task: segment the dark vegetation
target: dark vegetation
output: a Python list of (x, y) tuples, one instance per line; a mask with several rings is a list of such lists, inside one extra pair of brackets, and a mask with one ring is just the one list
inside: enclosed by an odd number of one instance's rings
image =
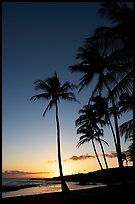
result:
[[(80, 185), (95, 184), (99, 183), (108, 184), (119, 184), (121, 181), (122, 177), (124, 177), (124, 181), (128, 183), (133, 183), (131, 182), (135, 181), (135, 174), (134, 170), (132, 166), (128, 166), (130, 167), (124, 167), (122, 170), (122, 171), (118, 168), (111, 168), (107, 169), (99, 170), (93, 172), (76, 174), (64, 176), (65, 180), (68, 181), (78, 182)], [(60, 179), (60, 177), (55, 177), (51, 178), (44, 179), (47, 180), (52, 180), (59, 181)], [(31, 178), (31, 180), (34, 180), (34, 178)]]

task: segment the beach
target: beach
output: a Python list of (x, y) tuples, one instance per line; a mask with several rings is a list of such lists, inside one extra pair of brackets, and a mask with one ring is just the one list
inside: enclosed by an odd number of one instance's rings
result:
[[(60, 181), (55, 181), (40, 179), (41, 180), (33, 179), (35, 180), (25, 179), (6, 179), (6, 183), (5, 180), (5, 178), (3, 183), (2, 190), (2, 198), (13, 197), (22, 196), (42, 194), (48, 193), (61, 192), (61, 186)], [(71, 191), (74, 190), (78, 190), (83, 189), (92, 188), (100, 186), (105, 186), (105, 184), (98, 183), (94, 184), (93, 183), (89, 184), (81, 185), (77, 182), (67, 181), (66, 183)]]
[(98, 202), (103, 203), (101, 202), (110, 203), (115, 203), (123, 201), (127, 201), (129, 202), (134, 199), (134, 193), (133, 195), (134, 187), (135, 187), (134, 183), (128, 183), (130, 184), (120, 185), (120, 184), (102, 187), (97, 187), (89, 189), (77, 190), (71, 190), (69, 193), (65, 194), (64, 194), (61, 192), (48, 193), (35, 195), (20, 196), (14, 197), (4, 198), (2, 199), (3, 203), (43, 203), (47, 204), (52, 203), (76, 203), (80, 202), (87, 203), (96, 203)]

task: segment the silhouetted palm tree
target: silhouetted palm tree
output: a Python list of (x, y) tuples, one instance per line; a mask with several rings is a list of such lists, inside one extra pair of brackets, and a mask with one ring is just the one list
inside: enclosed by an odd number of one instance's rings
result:
[[(103, 155), (103, 156), (107, 170), (108, 168), (107, 162), (106, 160), (104, 150), (102, 143), (103, 140), (106, 144), (107, 144), (103, 139), (102, 141), (100, 137), (103, 136), (103, 131), (98, 125), (99, 123), (102, 127), (103, 124), (106, 124), (106, 121), (101, 118), (96, 112), (94, 112), (93, 106), (89, 104), (89, 105), (84, 106), (83, 109), (82, 109), (78, 112), (81, 113), (81, 114), (77, 120), (76, 121), (76, 126), (80, 126), (79, 127), (77, 130), (77, 134), (84, 134), (81, 138), (80, 136), (80, 140), (78, 144), (79, 145), (85, 142), (92, 140), (93, 147), (94, 147), (93, 140), (94, 139), (98, 141), (100, 145)], [(102, 168), (101, 164), (99, 162), (100, 167)], [(100, 160), (97, 157), (98, 161)]]
[[(109, 27), (103, 27), (97, 28), (93, 36), (86, 39), (86, 44), (89, 45), (96, 47), (99, 47), (104, 55), (111, 53), (111, 58), (108, 60), (113, 62), (113, 70), (114, 68), (114, 63), (115, 61), (115, 66), (119, 71), (119, 66), (117, 65), (122, 65), (126, 66), (129, 70), (129, 72), (124, 76), (123, 77), (119, 84), (113, 89), (113, 94), (117, 94), (121, 93), (121, 91), (125, 89), (126, 92), (130, 91), (130, 87), (132, 90), (133, 82), (133, 9), (129, 8), (125, 2), (104, 2), (102, 3), (101, 4), (101, 8), (99, 9), (99, 13), (103, 16), (107, 17), (116, 25)], [(123, 69), (123, 73), (124, 73), (124, 69), (122, 68)]]
[(92, 38), (88, 38), (87, 41), (92, 42), (93, 46), (94, 45), (98, 42), (99, 45), (100, 43), (100, 47), (105, 47), (109, 50), (110, 49), (113, 51), (115, 49), (119, 50), (119, 57), (121, 56), (121, 58), (123, 54), (127, 54), (128, 56), (133, 55), (133, 18), (134, 20), (133, 13), (133, 9), (128, 7), (126, 3), (124, 2), (102, 2), (99, 10), (99, 14), (103, 17), (104, 16), (108, 18), (111, 22), (113, 25), (110, 27), (106, 27), (104, 26), (97, 28)]
[[(86, 49), (88, 45), (89, 46), (96, 47), (100, 49), (102, 54), (102, 56), (108, 56), (109, 53), (113, 53), (108, 57), (109, 62), (108, 67), (112, 73), (112, 67), (114, 71), (116, 72), (113, 73), (118, 75), (116, 76), (123, 75), (119, 82), (115, 87), (111, 90), (113, 95), (117, 95), (117, 96), (123, 92), (124, 91), (131, 93), (132, 92), (133, 82), (133, 28), (133, 9), (128, 7), (126, 3), (124, 2), (102, 2), (99, 10), (99, 14), (106, 17), (114, 23), (115, 23), (113, 26), (109, 27), (101, 27), (97, 28), (93, 36), (92, 37), (86, 38), (85, 43), (86, 41)], [(129, 70), (128, 71), (124, 77), (125, 68)], [(114, 69), (117, 69), (118, 72), (117, 72)], [(122, 69), (119, 68), (121, 67)]]
[[(101, 8), (99, 9), (99, 13), (101, 16), (105, 16), (114, 23), (114, 26), (110, 27), (106, 27), (105, 29), (101, 28), (99, 28), (100, 32), (96, 33), (99, 35), (103, 37), (106, 37), (111, 38), (112, 36), (113, 41), (117, 40), (122, 41), (123, 41), (124, 45), (124, 47), (131, 49), (129, 50), (133, 49), (133, 15), (134, 17), (133, 9), (128, 7), (126, 3), (124, 2), (105, 2), (101, 3)], [(118, 41), (117, 42), (118, 45)]]
[(99, 142), (99, 140), (95, 134), (93, 132), (91, 126), (89, 127), (88, 125), (84, 125), (80, 127), (77, 129), (77, 134), (81, 134), (83, 136), (80, 136), (79, 141), (77, 145), (77, 147), (79, 147), (83, 144), (87, 142), (91, 142), (90, 141), (92, 142), (93, 149), (98, 162), (101, 169), (102, 170), (103, 168), (98, 155), (94, 141), (94, 140), (98, 140)]
[(112, 114), (112, 107), (109, 107), (108, 104), (108, 100), (104, 97), (103, 97), (100, 95), (94, 97), (93, 98), (92, 96), (91, 101), (94, 102), (93, 106), (95, 113), (96, 111), (98, 115), (106, 121), (105, 125), (111, 126), (110, 127), (114, 141), (115, 146), (116, 150), (117, 153), (117, 143), (115, 134), (113, 126), (110, 118)]
[[(112, 66), (112, 64), (110, 64), (109, 57), (103, 56), (101, 55), (100, 50), (96, 49), (98, 48), (87, 46), (85, 49), (85, 45), (83, 49), (82, 47), (80, 50), (80, 52), (77, 56), (78, 59), (79, 57), (82, 61), (81, 63), (76, 65), (70, 66), (70, 70), (73, 72), (81, 72), (85, 74), (81, 77), (79, 85), (80, 87), (79, 91), (81, 91), (84, 87), (85, 86), (89, 84), (95, 76), (98, 76), (97, 83), (94, 93), (96, 89), (97, 90), (101, 93), (101, 92), (103, 89), (103, 88), (107, 90), (109, 94), (110, 98), (112, 104), (113, 112), (115, 127), (117, 143), (117, 152), (119, 167), (122, 168), (123, 166), (122, 158), (121, 153), (121, 149), (120, 138), (119, 134), (118, 121), (116, 107), (114, 95), (112, 93), (111, 86), (118, 83), (116, 79), (115, 80), (117, 72), (121, 72), (116, 69), (115, 68), (115, 73), (113, 73)], [(121, 68), (123, 67), (119, 66), (120, 70), (124, 70)], [(127, 72), (127, 70), (124, 71)], [(109, 70), (111, 69), (112, 71)], [(108, 73), (107, 71), (108, 69)]]
[(56, 117), (57, 133), (57, 137), (58, 155), (58, 159), (60, 175), (61, 182), (62, 192), (68, 192), (69, 190), (69, 189), (65, 182), (63, 174), (61, 157), (60, 140), (60, 124), (58, 114), (58, 104), (60, 101), (60, 99), (70, 101), (78, 101), (75, 97), (75, 95), (71, 92), (69, 91), (71, 90), (75, 87), (74, 85), (68, 82), (65, 82), (62, 86), (61, 84), (58, 77), (56, 71), (54, 77), (48, 78), (44, 81), (43, 80), (39, 80), (35, 81), (35, 90), (39, 90), (43, 91), (42, 93), (32, 96), (30, 100), (34, 100), (34, 101), (39, 99), (50, 100), (43, 114), (44, 117), (46, 113), (46, 112), (52, 108), (53, 107), (55, 107), (56, 113)]

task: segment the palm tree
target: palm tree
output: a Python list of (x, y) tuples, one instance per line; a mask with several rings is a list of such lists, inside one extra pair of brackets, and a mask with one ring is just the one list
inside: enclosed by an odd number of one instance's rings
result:
[[(133, 51), (133, 14), (134, 16), (133, 9), (131, 8), (129, 8), (125, 2), (104, 2), (100, 4), (102, 5), (101, 6), (99, 10), (99, 14), (102, 16), (105, 16), (115, 24), (115, 25), (111, 27), (99, 28), (99, 32), (97, 32), (97, 35), (99, 35), (103, 37), (111, 38), (113, 39), (113, 43), (116, 39), (118, 44), (118, 40), (121, 41), (123, 41), (124, 45), (124, 47), (128, 48)], [(114, 37), (115, 35), (115, 39)]]
[[(102, 4), (101, 2), (101, 7), (99, 10), (99, 14), (102, 16), (108, 17), (108, 19), (112, 21), (115, 25), (111, 27), (101, 27), (97, 28), (93, 36), (88, 38), (85, 40), (88, 45), (99, 47), (104, 55), (111, 52), (112, 53), (111, 58), (112, 63), (113, 61), (113, 70), (114, 68), (114, 61), (115, 63), (115, 67), (119, 69), (118, 65), (119, 63), (119, 65), (125, 61), (126, 62), (124, 66), (126, 65), (126, 66), (129, 70), (128, 74), (125, 75), (117, 86), (112, 90), (114, 94), (118, 94), (125, 89), (127, 92), (132, 91), (133, 81), (133, 9), (129, 8), (125, 2), (103, 2)], [(124, 73), (124, 69), (122, 67), (123, 71)], [(116, 63), (117, 60), (117, 65)]]
[(91, 140), (92, 142), (93, 147), (98, 161), (101, 168), (102, 169), (103, 169), (101, 163), (100, 163), (95, 150), (95, 146), (93, 142), (93, 140), (95, 140), (99, 142), (103, 155), (103, 156), (107, 170), (108, 168), (107, 161), (106, 161), (104, 149), (102, 143), (103, 140), (107, 145), (107, 142), (106, 142), (99, 137), (103, 136), (103, 130), (100, 128), (99, 128), (98, 124), (102, 125), (101, 126), (106, 123), (96, 112), (94, 112), (93, 106), (89, 104), (89, 105), (84, 106), (83, 109), (82, 109), (78, 112), (81, 113), (81, 114), (77, 120), (76, 121), (76, 126), (80, 126), (79, 127), (77, 130), (77, 134), (82, 134), (84, 135), (80, 137), (80, 142), (79, 140), (78, 146), (79, 146), (85, 142), (87, 142)]
[(91, 140), (94, 152), (98, 162), (101, 169), (102, 171), (103, 169), (103, 168), (98, 155), (94, 141), (94, 140), (98, 140), (95, 136), (92, 130), (92, 128), (86, 125), (86, 128), (85, 126), (77, 129), (77, 134), (81, 134), (83, 136), (80, 136), (79, 141), (77, 145), (77, 147), (79, 147), (83, 144), (90, 141)]
[(120, 49), (121, 52), (129, 55), (133, 55), (133, 18), (134, 20), (133, 15), (134, 15), (133, 10), (132, 8), (129, 8), (125, 2), (102, 2), (99, 11), (99, 15), (100, 13), (101, 17), (107, 17), (113, 24), (113, 26), (109, 27), (102, 26), (102, 27), (97, 28), (94, 34), (93, 39), (89, 38), (86, 40), (90, 42), (90, 41), (94, 44), (98, 43), (97, 42), (97, 40), (101, 47), (102, 46), (107, 48), (108, 47), (112, 49)]
[(58, 104), (60, 101), (60, 99), (70, 101), (78, 101), (75, 97), (75, 95), (71, 92), (69, 91), (71, 90), (75, 87), (74, 85), (68, 82), (65, 82), (62, 86), (61, 84), (58, 77), (56, 71), (54, 75), (54, 76), (50, 78), (47, 78), (44, 82), (43, 80), (39, 80), (35, 81), (35, 90), (40, 90), (44, 92), (31, 97), (30, 100), (34, 100), (34, 101), (39, 99), (50, 100), (43, 114), (43, 118), (48, 110), (49, 110), (53, 107), (55, 107), (56, 113), (56, 118), (57, 134), (57, 138), (58, 156), (58, 160), (59, 168), (61, 183), (62, 192), (69, 192), (69, 189), (64, 179), (62, 167), (61, 155), (60, 140), (60, 125), (58, 113)]
[[(122, 67), (121, 71), (124, 73), (125, 71), (121, 65), (124, 65), (129, 71), (119, 82), (114, 88), (113, 86), (112, 94), (118, 96), (123, 90), (131, 93), (133, 85), (133, 36), (133, 9), (128, 7), (126, 3), (124, 2), (102, 2), (99, 10), (99, 14), (103, 17), (104, 16), (111, 20), (114, 25), (110, 27), (101, 27), (97, 28), (93, 36), (85, 39), (86, 45), (90, 45), (95, 47), (99, 47), (102, 53), (103, 56), (108, 55), (108, 53), (112, 53), (109, 58), (110, 68), (108, 67), (111, 72), (111, 64), (113, 67), (113, 71), (115, 67), (118, 71), (120, 71), (120, 67)], [(117, 73), (118, 76), (123, 73)]]
[[(81, 63), (76, 65), (70, 66), (70, 70), (73, 72), (81, 72), (85, 74), (81, 77), (79, 85), (80, 87), (79, 91), (81, 91), (84, 87), (85, 86), (89, 84), (95, 76), (98, 76), (97, 83), (96, 87), (94, 91), (95, 93), (95, 90), (99, 90), (100, 94), (103, 89), (107, 89), (107, 90), (109, 94), (112, 105), (113, 111), (114, 121), (116, 133), (117, 145), (117, 152), (119, 167), (122, 168), (123, 166), (122, 158), (121, 153), (121, 149), (120, 138), (119, 134), (118, 121), (116, 107), (114, 95), (112, 94), (111, 85), (114, 84), (118, 84), (117, 80), (115, 78), (116, 74), (122, 72), (117, 69), (119, 68), (121, 70), (125, 69), (125, 73), (129, 72), (128, 71), (124, 66), (119, 65), (116, 70), (112, 70), (112, 63), (110, 63), (111, 55), (111, 54), (108, 56), (102, 56), (102, 53), (100, 53), (100, 50), (94, 47), (88, 46), (85, 47), (87, 48), (79, 48), (80, 52), (77, 56), (78, 59), (79, 57), (82, 61)], [(124, 75), (125, 76), (123, 73), (122, 76)], [(107, 71), (108, 69), (108, 73)]]

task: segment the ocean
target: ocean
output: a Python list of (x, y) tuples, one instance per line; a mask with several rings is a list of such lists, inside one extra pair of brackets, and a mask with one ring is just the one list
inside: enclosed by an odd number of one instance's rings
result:
[[(41, 180), (40, 179), (32, 180), (24, 178), (2, 178), (2, 186), (11, 187), (23, 187), (23, 189), (16, 190), (14, 191), (2, 192), (2, 198), (9, 197), (13, 197), (27, 195), (42, 194), (46, 193), (59, 192), (61, 191), (61, 186), (59, 181)], [(104, 184), (88, 185), (79, 185), (79, 183), (77, 182), (66, 182), (70, 190), (77, 190), (81, 189), (92, 188), (100, 186), (105, 186)], [(33, 187), (28, 187), (31, 186)]]

